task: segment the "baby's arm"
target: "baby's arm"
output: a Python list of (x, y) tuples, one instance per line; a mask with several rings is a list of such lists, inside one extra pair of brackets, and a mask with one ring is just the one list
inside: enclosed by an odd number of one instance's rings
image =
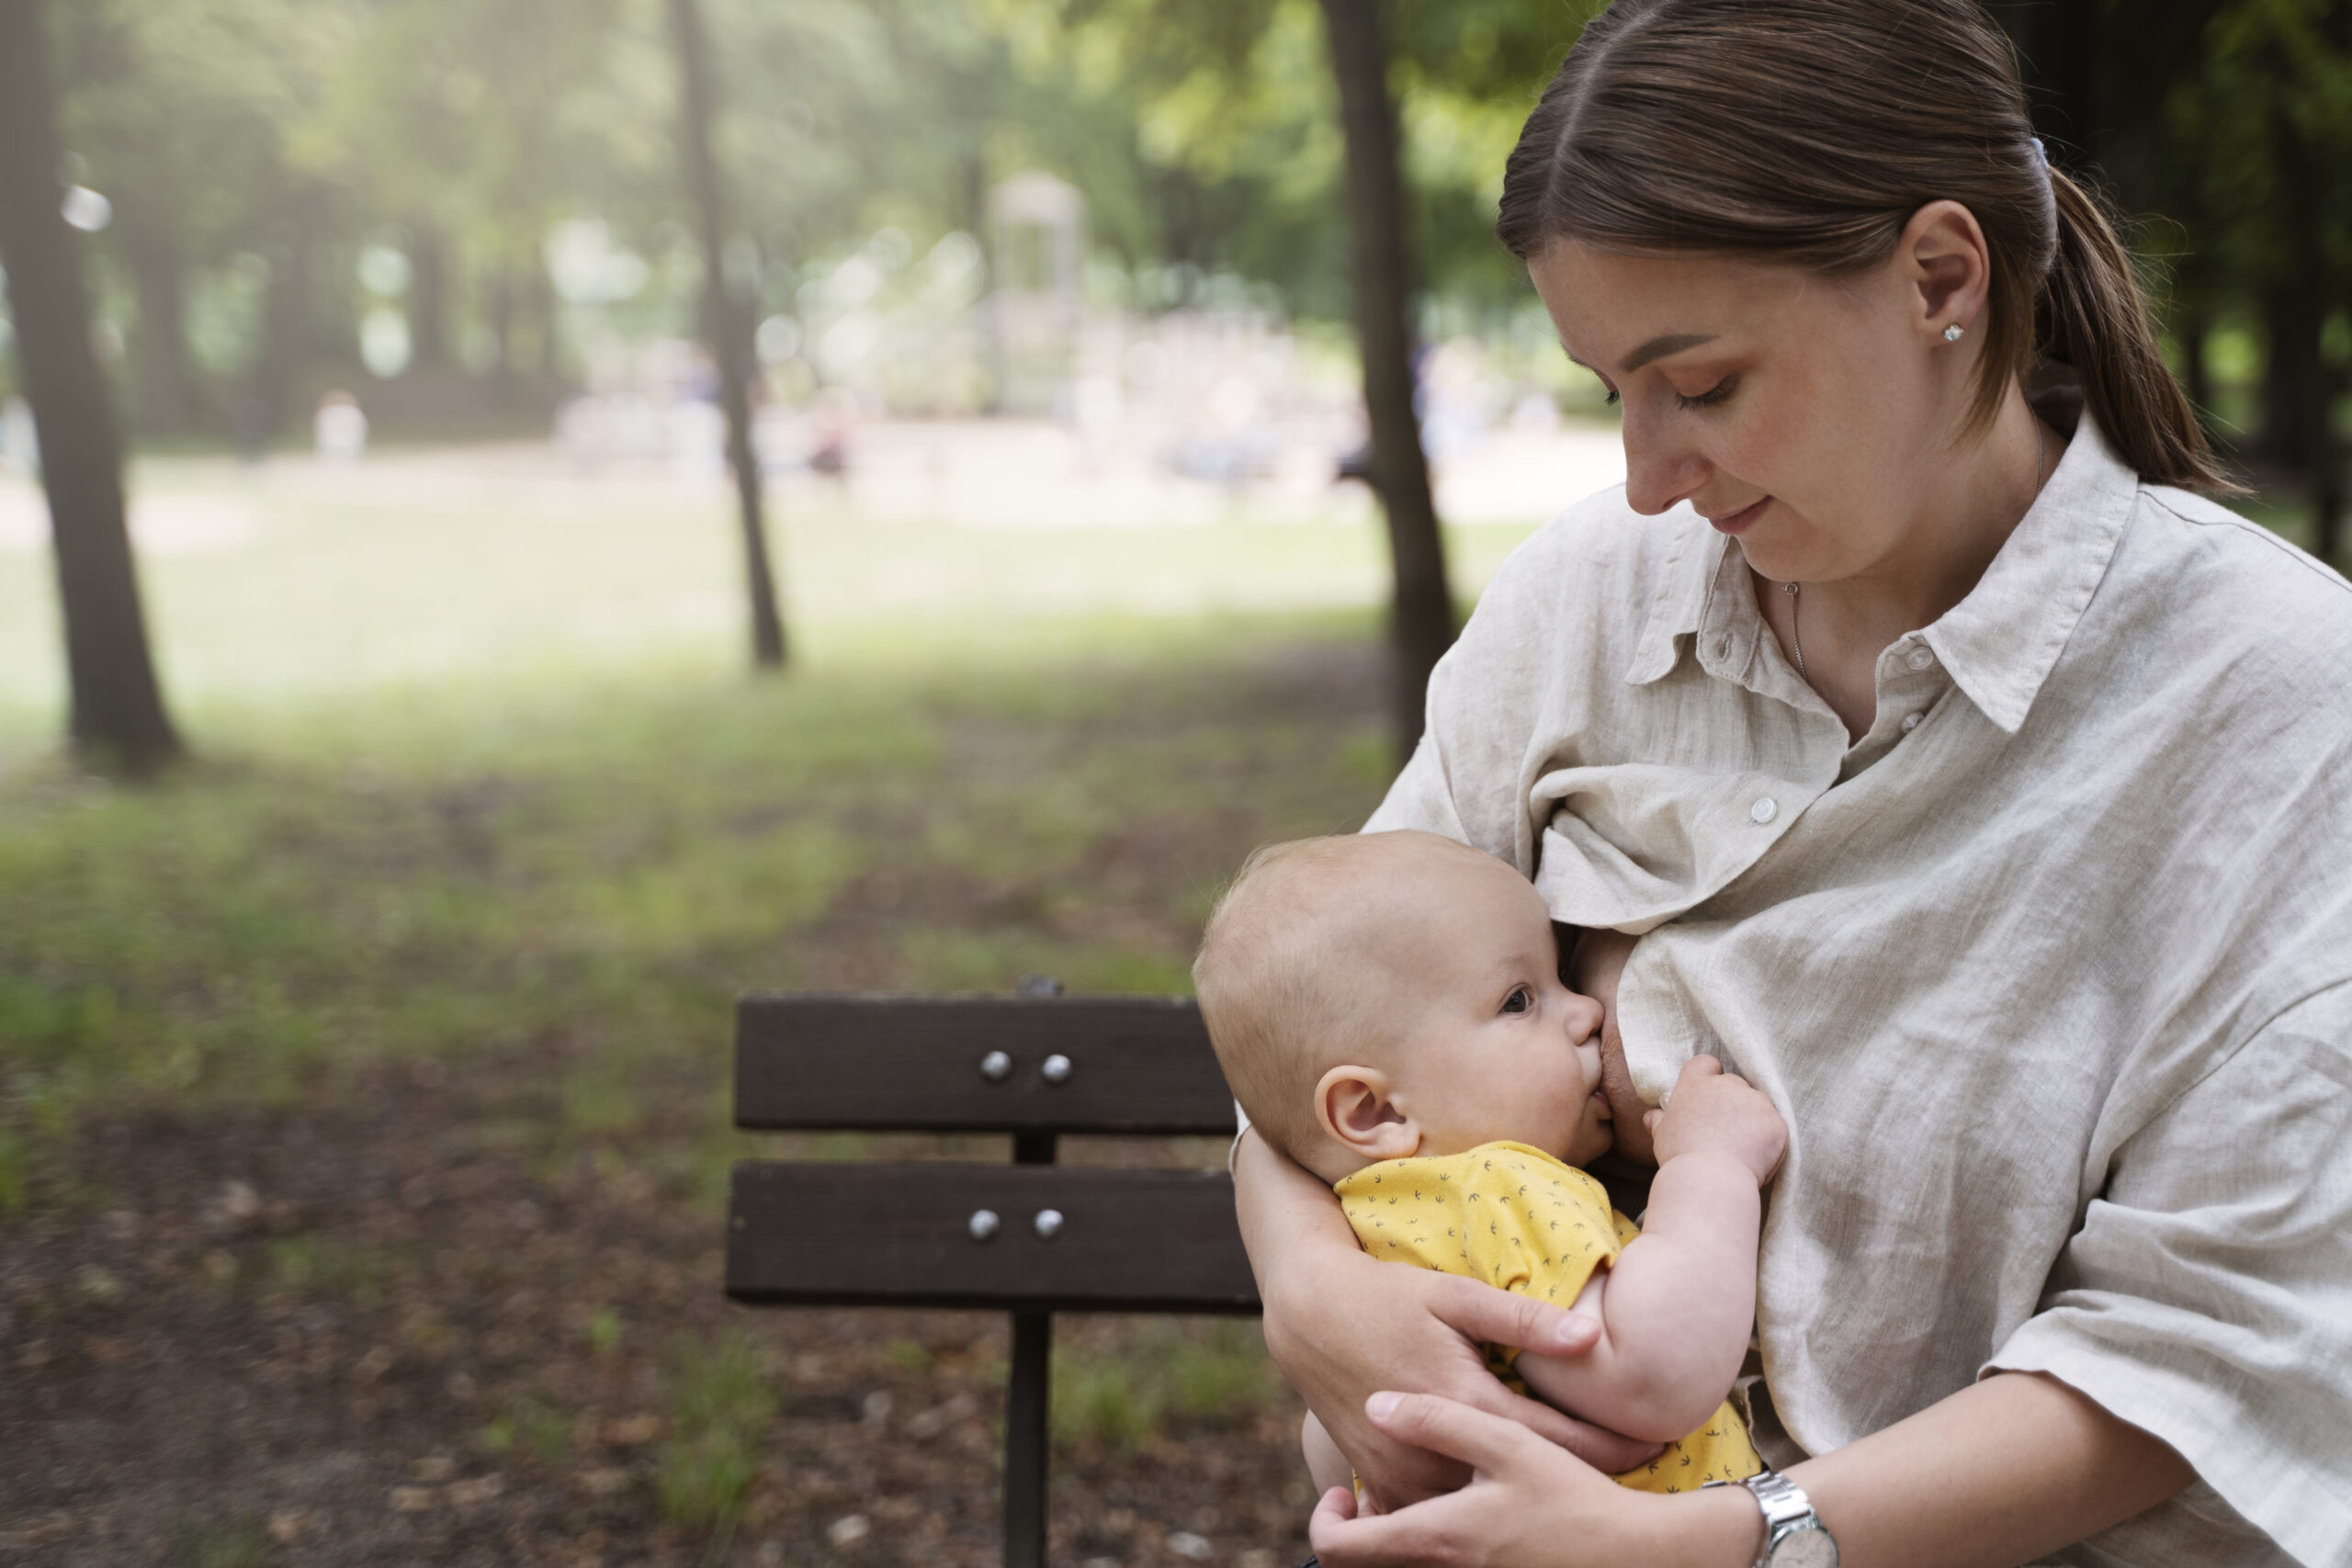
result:
[(1597, 1270), (1575, 1308), (1600, 1319), (1604, 1332), (1593, 1351), (1574, 1358), (1521, 1353), (1515, 1365), (1533, 1394), (1582, 1418), (1634, 1438), (1668, 1442), (1702, 1427), (1736, 1382), (1750, 1339), (1762, 1185), (1772, 1174), (1785, 1147), (1786, 1127), (1764, 1096), (1706, 1055), (1687, 1064), (1664, 1112), (1649, 1112), (1659, 1161), (1641, 1235), (1624, 1248), (1612, 1269)]

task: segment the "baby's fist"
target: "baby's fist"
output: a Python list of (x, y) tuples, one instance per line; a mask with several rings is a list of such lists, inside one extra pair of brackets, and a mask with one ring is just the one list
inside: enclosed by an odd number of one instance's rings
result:
[(1716, 1058), (1700, 1055), (1686, 1064), (1664, 1110), (1648, 1111), (1644, 1120), (1653, 1134), (1659, 1166), (1679, 1156), (1704, 1151), (1727, 1154), (1747, 1165), (1761, 1186), (1777, 1169), (1786, 1147), (1787, 1127), (1768, 1099), (1740, 1077), (1724, 1073)]

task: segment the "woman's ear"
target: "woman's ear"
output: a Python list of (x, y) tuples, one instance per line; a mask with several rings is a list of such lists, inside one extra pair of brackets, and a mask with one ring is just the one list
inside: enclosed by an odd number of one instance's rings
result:
[(1315, 1087), (1315, 1111), (1325, 1134), (1359, 1157), (1375, 1161), (1406, 1157), (1417, 1153), (1422, 1137), (1415, 1122), (1396, 1104), (1387, 1075), (1374, 1068), (1343, 1065), (1329, 1070)]
[(1930, 202), (1911, 216), (1896, 246), (1895, 265), (1916, 291), (1921, 326), (1939, 337), (1951, 326), (1971, 330), (1982, 317), (1990, 287), (1989, 250), (1975, 216), (1962, 204), (1947, 199)]

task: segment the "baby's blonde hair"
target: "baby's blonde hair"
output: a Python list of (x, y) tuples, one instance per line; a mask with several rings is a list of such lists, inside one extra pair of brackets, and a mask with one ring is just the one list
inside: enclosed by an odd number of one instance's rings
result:
[(1374, 1052), (1394, 1033), (1394, 1010), (1381, 1006), (1381, 987), (1368, 983), (1363, 962), (1374, 957), (1373, 924), (1384, 917), (1374, 897), (1407, 857), (1449, 853), (1484, 856), (1481, 852), (1435, 834), (1404, 831), (1313, 838), (1266, 845), (1250, 855), (1209, 918), (1193, 971), (1195, 991), (1217, 1057), (1236, 1099), (1261, 1135), (1305, 1165), (1326, 1140), (1313, 1105), (1315, 1087), (1328, 1068)]

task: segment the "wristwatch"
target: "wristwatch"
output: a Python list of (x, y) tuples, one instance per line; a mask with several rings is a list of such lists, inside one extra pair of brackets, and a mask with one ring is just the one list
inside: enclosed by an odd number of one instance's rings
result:
[[(1815, 1513), (1804, 1491), (1784, 1476), (1767, 1469), (1738, 1483), (1749, 1491), (1764, 1512), (1766, 1536), (1752, 1568), (1837, 1568), (1839, 1554), (1834, 1539)], [(1724, 1480), (1705, 1483), (1706, 1487), (1735, 1484)]]

